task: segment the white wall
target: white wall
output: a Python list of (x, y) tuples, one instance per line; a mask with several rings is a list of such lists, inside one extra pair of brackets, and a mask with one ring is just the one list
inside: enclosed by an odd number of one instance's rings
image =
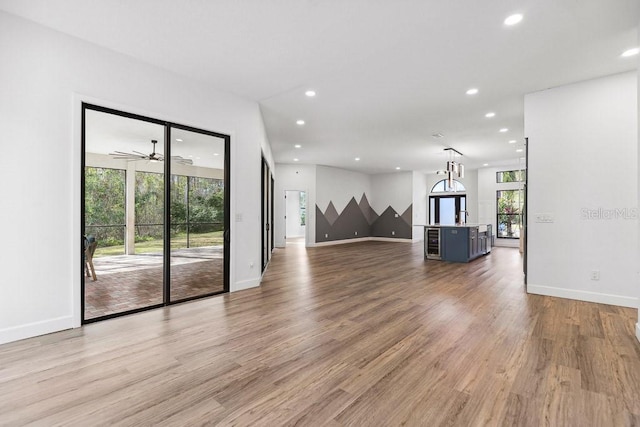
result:
[(428, 224), (428, 193), (431, 189), (427, 187), (427, 178), (424, 173), (414, 171), (412, 174), (412, 194), (413, 214), (412, 241), (419, 241), (424, 240), (424, 225)]
[[(637, 291), (636, 296), (638, 299), (638, 322), (636, 325), (636, 337), (640, 342), (640, 275), (636, 280), (637, 284)], [(637, 80), (638, 84), (637, 85), (637, 102), (638, 100), (637, 109), (637, 115), (638, 113), (637, 122), (637, 126), (640, 126), (640, 66), (638, 69)], [(639, 205), (640, 203), (640, 150), (638, 150), (638, 168), (639, 172), (637, 176), (638, 193)], [(636, 261), (637, 264), (640, 265), (640, 226), (639, 227), (638, 252), (638, 257)], [(640, 146), (640, 130), (638, 130), (638, 146)], [(640, 45), (640, 31), (638, 33), (638, 45)], [(640, 225), (640, 223), (640, 215), (638, 219)], [(640, 29), (640, 21), (638, 27)]]
[[(326, 210), (329, 203), (331, 201), (339, 214), (342, 212), (351, 199), (355, 197), (358, 204), (364, 192), (371, 205), (371, 189), (370, 176), (362, 173), (338, 168), (317, 165), (316, 174), (316, 186), (317, 192), (316, 199), (316, 203), (322, 212)], [(315, 204), (313, 208), (315, 212)]]
[(307, 195), (307, 214), (305, 232), (305, 238), (306, 246), (311, 246), (315, 245), (315, 215), (316, 193), (316, 165), (292, 164), (286, 164), (276, 163), (274, 198), (274, 225), (275, 247), (285, 247), (285, 211), (286, 207), (285, 202), (285, 191), (290, 190), (306, 191)]
[[(528, 204), (529, 219), (528, 248), (528, 292), (633, 307), (638, 304), (638, 219), (603, 212), (626, 209), (629, 216), (638, 205), (637, 72), (631, 72), (573, 84), (527, 95), (525, 99), (525, 134), (529, 139)], [(554, 220), (550, 223), (536, 223), (535, 214), (549, 214)], [(600, 280), (590, 280), (592, 270), (600, 271)], [(593, 211), (593, 217), (587, 220), (585, 208)]]
[[(260, 175), (261, 149), (272, 159), (258, 105), (160, 69), (10, 15), (0, 11), (0, 127), (2, 131), (0, 165), (0, 180), (3, 184), (3, 199), (15, 201), (0, 211), (4, 242), (0, 249), (2, 264), (0, 274), (0, 343), (77, 326), (80, 321), (80, 149), (80, 102), (84, 100), (127, 111), (231, 135), (231, 272), (231, 291), (260, 284), (260, 268), (249, 268), (249, 263), (260, 264)], [(236, 214), (241, 214), (241, 221), (235, 223)]]
[[(371, 206), (379, 216), (390, 206), (399, 214), (403, 214), (412, 203), (413, 195), (412, 189), (413, 183), (413, 177), (412, 172), (398, 172), (386, 174), (378, 174), (370, 176), (371, 190), (371, 194), (367, 193)], [(356, 198), (358, 202), (360, 198)]]
[(305, 234), (305, 226), (301, 225), (300, 192), (301, 191), (286, 191), (286, 221), (285, 219), (286, 227), (286, 237), (303, 237)]
[(492, 231), (495, 238), (494, 243), (496, 246), (519, 247), (519, 239), (513, 239), (497, 238), (498, 233), (497, 226), (497, 191), (502, 190), (516, 190), (521, 189), (523, 183), (508, 182), (510, 183), (496, 183), (496, 173), (500, 171), (507, 171), (525, 169), (525, 162), (521, 164), (516, 164), (498, 167), (489, 167), (481, 168), (477, 171), (478, 177), (478, 222), (488, 224), (492, 224)]

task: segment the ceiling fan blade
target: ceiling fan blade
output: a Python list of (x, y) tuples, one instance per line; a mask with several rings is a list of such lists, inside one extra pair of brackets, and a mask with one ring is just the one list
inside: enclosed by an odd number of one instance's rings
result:
[(187, 159), (180, 156), (171, 156), (171, 160), (177, 163), (185, 165), (193, 165), (193, 160), (191, 159)]
[(148, 155), (134, 150), (132, 150), (134, 154), (135, 153), (142, 156), (147, 157), (148, 157)]

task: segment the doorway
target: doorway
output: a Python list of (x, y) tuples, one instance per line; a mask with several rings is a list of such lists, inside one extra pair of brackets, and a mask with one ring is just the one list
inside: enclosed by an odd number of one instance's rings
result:
[(286, 244), (305, 244), (307, 216), (307, 195), (305, 191), (293, 190), (287, 190), (285, 193), (285, 238)]
[(87, 323), (228, 291), (229, 251), (229, 136), (102, 107), (82, 103), (82, 144), (81, 205), (83, 246), (82, 257), (82, 322)]
[(269, 166), (264, 156), (262, 159), (261, 186), (261, 191), (262, 199), (261, 208), (262, 230), (261, 235), (262, 251), (262, 271), (264, 272), (269, 261), (274, 247), (274, 232), (273, 227), (274, 201), (273, 195), (274, 179)]
[(451, 225), (466, 223), (466, 195), (443, 195), (441, 196), (429, 196), (429, 212), (430, 224)]

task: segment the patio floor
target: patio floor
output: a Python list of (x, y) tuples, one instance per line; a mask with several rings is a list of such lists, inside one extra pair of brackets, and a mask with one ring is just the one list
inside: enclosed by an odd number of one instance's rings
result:
[[(97, 281), (85, 277), (85, 320), (163, 303), (163, 269), (161, 252), (152, 254), (106, 256), (93, 259)], [(173, 301), (224, 290), (223, 279), (223, 247), (202, 247), (186, 249), (172, 250), (171, 259), (171, 297)]]

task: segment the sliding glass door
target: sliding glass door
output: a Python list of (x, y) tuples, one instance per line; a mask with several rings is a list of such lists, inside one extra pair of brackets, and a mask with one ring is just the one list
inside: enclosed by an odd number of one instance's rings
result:
[(228, 291), (229, 222), (228, 211), (228, 136), (191, 128), (83, 103), (82, 209), (83, 263), (82, 300), (83, 323)]
[(171, 140), (170, 220), (171, 251), (170, 264), (170, 300), (175, 302), (225, 291), (224, 279), (225, 183), (225, 139), (217, 136), (172, 126), (170, 130)]

